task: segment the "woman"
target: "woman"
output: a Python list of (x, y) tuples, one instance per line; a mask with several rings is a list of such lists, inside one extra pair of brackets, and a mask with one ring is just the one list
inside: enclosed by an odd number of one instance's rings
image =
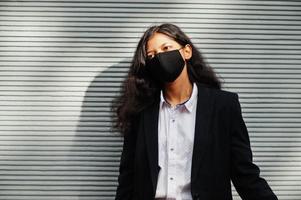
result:
[(128, 75), (124, 82), (122, 94), (116, 101), (117, 122), (116, 127), (124, 134), (124, 141), (120, 164), (116, 200), (149, 200), (154, 199), (199, 200), (232, 200), (230, 179), (243, 200), (276, 200), (277, 198), (265, 180), (260, 175), (260, 170), (252, 161), (252, 155), (248, 133), (241, 114), (241, 109), (237, 93), (221, 90), (221, 84), (213, 70), (205, 62), (200, 53), (187, 36), (182, 32), (178, 26), (171, 24), (163, 24), (148, 28), (140, 40), (134, 55)]

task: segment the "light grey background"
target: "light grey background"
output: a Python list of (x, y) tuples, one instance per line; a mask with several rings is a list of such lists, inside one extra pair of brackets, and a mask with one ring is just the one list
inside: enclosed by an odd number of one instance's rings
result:
[[(105, 200), (114, 199), (122, 141), (116, 133), (111, 133), (110, 102), (117, 93), (122, 79), (126, 74), (132, 56), (139, 38), (148, 26), (164, 22), (175, 23), (183, 29), (205, 56), (207, 60), (225, 82), (224, 89), (239, 93), (244, 118), (248, 128), (254, 157), (254, 162), (260, 166), (261, 174), (268, 182), (280, 200), (301, 200), (301, 46), (301, 1), (285, 1), (229, 0), (141, 1), (52, 0), (26, 1), (0, 1), (0, 200), (20, 199), (37, 200)], [(240, 199), (233, 188), (234, 199)]]

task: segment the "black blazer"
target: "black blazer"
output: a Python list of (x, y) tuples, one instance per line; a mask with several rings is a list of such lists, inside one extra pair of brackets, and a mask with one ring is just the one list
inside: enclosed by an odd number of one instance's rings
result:
[[(277, 200), (276, 196), (271, 189), (265, 179), (260, 176), (260, 169), (253, 162), (252, 154), (248, 132), (241, 113), (241, 107), (237, 93), (210, 88), (203, 84), (197, 83), (198, 90), (198, 94), (194, 143), (193, 150), (191, 174), (191, 194), (194, 200), (232, 200), (231, 181), (232, 181), (237, 191), (243, 200)], [(159, 98), (153, 104), (142, 111), (135, 121), (132, 131), (124, 137), (123, 149), (120, 162), (116, 200), (154, 200), (158, 175), (160, 168), (158, 164), (158, 130)]]

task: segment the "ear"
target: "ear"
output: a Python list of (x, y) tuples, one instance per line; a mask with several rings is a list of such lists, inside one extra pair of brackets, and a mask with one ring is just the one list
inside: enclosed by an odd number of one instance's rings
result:
[(189, 60), (192, 56), (192, 48), (190, 44), (186, 44), (184, 48), (183, 47), (184, 58), (185, 60)]

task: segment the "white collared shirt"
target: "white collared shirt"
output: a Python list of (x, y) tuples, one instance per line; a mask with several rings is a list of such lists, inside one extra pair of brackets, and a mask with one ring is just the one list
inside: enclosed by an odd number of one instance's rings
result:
[(167, 102), (165, 100), (161, 89), (158, 128), (158, 159), (161, 169), (159, 172), (157, 185), (155, 198), (163, 198), (179, 200), (192, 200), (191, 192), (190, 188), (192, 155), (193, 149), (195, 125), (195, 121), (197, 102), (197, 87), (195, 83), (193, 83), (193, 88), (192, 93), (188, 101), (173, 107)]

